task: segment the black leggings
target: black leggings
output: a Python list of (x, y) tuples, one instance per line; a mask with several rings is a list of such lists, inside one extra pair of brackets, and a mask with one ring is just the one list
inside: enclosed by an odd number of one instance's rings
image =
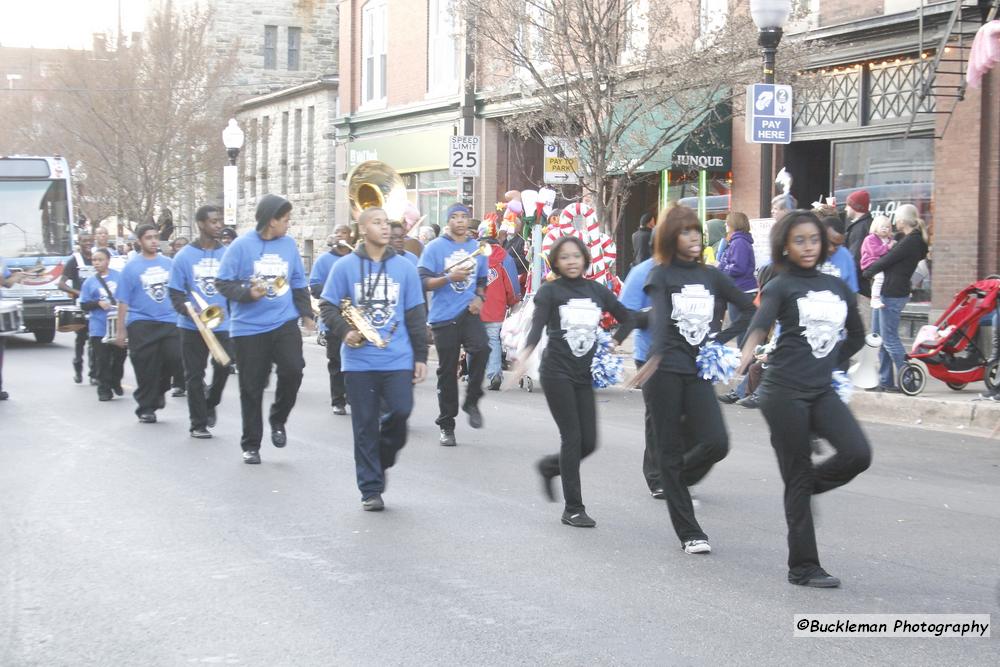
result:
[(728, 437), (715, 393), (710, 383), (694, 375), (683, 375), (658, 369), (642, 388), (648, 414), (652, 414), (663, 488), (671, 520), (676, 533), (681, 542), (707, 538), (696, 519), (688, 487), (697, 483), (707, 474), (715, 463), (723, 459), (728, 452)]
[(563, 378), (549, 378), (542, 376), (541, 383), (550, 410), (559, 430), (561, 439), (560, 454), (543, 457), (540, 463), (540, 471), (547, 477), (561, 476), (566, 511), (572, 513), (584, 511), (580, 477), (580, 461), (596, 450), (596, 407), (593, 386), (569, 382)]
[[(816, 394), (805, 394), (773, 385), (765, 381), (758, 391), (761, 409), (771, 431), (771, 442), (777, 456), (780, 470), (785, 485), (784, 504), (788, 533), (788, 579), (796, 584), (806, 580), (820, 567), (811, 508), (811, 496), (842, 486), (870, 466), (872, 449), (854, 416), (831, 387)], [(826, 439), (836, 451), (835, 455), (815, 467), (811, 459), (811, 432)]]

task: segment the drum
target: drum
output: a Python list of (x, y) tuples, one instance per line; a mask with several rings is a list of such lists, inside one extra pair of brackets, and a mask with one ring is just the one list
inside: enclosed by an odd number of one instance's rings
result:
[(118, 312), (116, 308), (112, 308), (107, 311), (107, 324), (106, 333), (102, 340), (103, 343), (108, 344), (114, 344), (117, 336), (118, 328)]
[(17, 301), (4, 301), (0, 303), (0, 335), (9, 335), (21, 332), (23, 325), (23, 312), (21, 303)]
[(62, 332), (75, 332), (87, 327), (87, 321), (86, 316), (83, 310), (76, 306), (60, 306), (55, 308), (55, 312), (57, 323), (57, 331)]

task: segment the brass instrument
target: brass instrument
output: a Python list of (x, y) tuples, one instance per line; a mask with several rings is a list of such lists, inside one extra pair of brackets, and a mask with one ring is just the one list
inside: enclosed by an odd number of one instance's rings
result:
[(341, 239), (337, 241), (336, 246), (339, 247), (344, 247), (353, 252), (355, 251), (356, 247), (345, 241)]
[(215, 335), (213, 330), (220, 325), (224, 318), (224, 314), (221, 307), (217, 305), (210, 305), (199, 295), (195, 292), (190, 293), (196, 303), (197, 307), (189, 301), (184, 304), (185, 308), (203, 339), (213, 359), (220, 365), (226, 367), (231, 364), (231, 359)]
[(377, 207), (385, 209), (389, 220), (400, 220), (407, 202), (406, 188), (402, 179), (394, 169), (385, 163), (377, 160), (371, 160), (362, 163), (355, 167), (348, 180), (348, 197), (352, 204), (352, 217), (356, 219), (362, 211), (368, 208)]
[[(353, 304), (349, 298), (344, 298), (340, 304), (341, 314), (351, 327), (360, 333), (367, 341), (380, 349), (384, 349), (388, 344), (392, 334), (391, 331), (388, 339), (382, 339), (380, 334), (367, 320), (359, 309)], [(353, 347), (361, 347), (366, 343), (362, 342), (361, 344), (350, 346)], [(394, 324), (393, 331), (396, 329)]]
[(480, 241), (478, 248), (465, 258), (444, 269), (444, 273), (446, 274), (477, 256), (485, 253), (491, 244), (485, 241)]
[(260, 278), (254, 278), (250, 280), (251, 285), (265, 290), (265, 292), (269, 291), (269, 288), (273, 288), (274, 293), (278, 296), (283, 295), (287, 290), (288, 285), (287, 280), (284, 276), (277, 276), (271, 281)]
[(197, 292), (192, 292), (191, 295), (194, 299), (198, 316), (207, 327), (212, 330), (216, 329), (223, 321), (224, 315), (222, 307), (218, 305), (210, 305)]

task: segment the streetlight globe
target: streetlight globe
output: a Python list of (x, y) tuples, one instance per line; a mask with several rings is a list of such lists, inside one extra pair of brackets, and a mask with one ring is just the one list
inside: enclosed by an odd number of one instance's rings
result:
[(750, 0), (750, 11), (753, 22), (757, 26), (759, 30), (764, 30), (781, 28), (788, 19), (791, 12), (791, 0)]
[(238, 150), (242, 148), (244, 141), (244, 133), (235, 119), (230, 119), (226, 128), (223, 130), (222, 135), (224, 146), (228, 149), (233, 149)]

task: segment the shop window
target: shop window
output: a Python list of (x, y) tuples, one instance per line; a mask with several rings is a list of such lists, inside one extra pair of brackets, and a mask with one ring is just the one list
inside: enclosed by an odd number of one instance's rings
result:
[(459, 199), (458, 180), (449, 174), (448, 169), (435, 171), (406, 174), (403, 177), (406, 184), (408, 199), (416, 205), (425, 220), (424, 224), (438, 223), (443, 225), (443, 216), (448, 207)]
[[(720, 218), (724, 219), (730, 211), (732, 181), (728, 173), (708, 172), (705, 181), (705, 219)], [(697, 211), (699, 209), (700, 185), (700, 177), (698, 172), (683, 172), (672, 170), (669, 174), (669, 180), (667, 190), (667, 201), (681, 204)]]

